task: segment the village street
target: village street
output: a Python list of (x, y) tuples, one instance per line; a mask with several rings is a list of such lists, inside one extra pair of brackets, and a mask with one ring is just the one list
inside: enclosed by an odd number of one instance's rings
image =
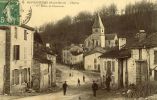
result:
[[(121, 97), (120, 95), (116, 95), (116, 92), (113, 92), (107, 93), (107, 91), (99, 89), (97, 97), (93, 97), (92, 92), (91, 85), (93, 80), (97, 80), (97, 84), (98, 83), (99, 75), (96, 73), (87, 72), (75, 70), (70, 70), (70, 68), (63, 65), (57, 64), (57, 69), (61, 70), (63, 74), (62, 78), (63, 83), (65, 80), (69, 86), (67, 91), (67, 95), (65, 96), (64, 96), (62, 91), (56, 92), (55, 93), (43, 94), (35, 96), (18, 97), (10, 96), (12, 97), (6, 96), (4, 96), (0, 97), (0, 100), (79, 100), (79, 97), (81, 97), (81, 100), (106, 100), (108, 98), (111, 100), (111, 96), (114, 100), (114, 98)], [(81, 87), (77, 86), (77, 82), (78, 78), (79, 78), (81, 82)], [(86, 78), (84, 83), (82, 78), (83, 76), (83, 74)], [(71, 77), (69, 77), (69, 73), (71, 72), (74, 75)], [(61, 84), (60, 85), (61, 87)]]
[[(99, 79), (99, 76), (97, 73), (94, 73), (75, 70), (70, 70), (70, 68), (64, 65), (58, 64), (56, 65), (57, 69), (61, 70), (63, 72), (62, 81), (67, 81), (68, 86), (67, 95), (65, 96), (63, 95), (63, 91), (53, 92), (55, 93), (42, 94), (34, 96), (26, 96), (22, 97), (16, 96), (0, 96), (0, 100), (118, 100), (126, 100), (128, 99), (124, 97), (117, 91), (113, 91), (107, 92), (107, 91), (100, 88), (99, 89), (97, 92), (97, 97), (93, 97), (92, 93), (91, 84), (92, 86), (92, 81), (95, 80)], [(77, 86), (77, 79), (79, 78), (81, 82), (81, 86)], [(84, 83), (82, 79), (82, 77), (84, 74), (86, 78), (86, 82)], [(73, 77), (69, 77), (69, 74), (70, 72), (73, 73)], [(136, 99), (139, 100), (143, 100), (144, 98), (140, 99)], [(97, 82), (99, 85), (100, 87), (99, 81), (98, 83), (99, 80)], [(150, 97), (153, 98), (154, 98), (154, 96)], [(129, 98), (128, 100), (130, 100)], [(80, 98), (82, 99), (79, 99)]]

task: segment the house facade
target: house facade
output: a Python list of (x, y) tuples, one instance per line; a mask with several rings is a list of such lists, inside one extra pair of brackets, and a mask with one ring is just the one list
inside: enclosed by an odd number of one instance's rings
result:
[(83, 62), (83, 47), (79, 45), (75, 45), (71, 44), (73, 45), (66, 47), (62, 50), (62, 61), (64, 64), (73, 65), (79, 64)]
[[(6, 50), (2, 53), (3, 58), (1, 58), (2, 62), (3, 62), (1, 66), (3, 71), (2, 80), (3, 78), (2, 84), (4, 84), (0, 86), (3, 86), (3, 90), (0, 91), (7, 94), (8, 94), (16, 92), (22, 92), (26, 90), (24, 89), (31, 86), (31, 71), (30, 69), (32, 65), (33, 51), (33, 45), (34, 29), (28, 26), (24, 25), (20, 26), (11, 26), (5, 27), (1, 26), (1, 37), (4, 37), (0, 39), (4, 39), (1, 46), (2, 46), (2, 50)], [(4, 52), (5, 56), (3, 54)]]
[(104, 49), (100, 47), (96, 47), (96, 48), (90, 51), (85, 53), (84, 56), (84, 69), (87, 70), (96, 71), (100, 71), (100, 61), (99, 56), (100, 56), (106, 51)]
[[(156, 65), (157, 59), (156, 61), (157, 56), (156, 52), (157, 48), (157, 44), (156, 39), (157, 38), (156, 33), (155, 33), (147, 37), (143, 38), (143, 35), (141, 35), (143, 39), (139, 38), (138, 41), (133, 41), (136, 43), (129, 46), (125, 46), (125, 47), (105, 53), (101, 56), (100, 55), (101, 61), (101, 76), (102, 80), (104, 79), (107, 74), (107, 70), (105, 70), (105, 66), (104, 62), (107, 62), (108, 58), (109, 59), (113, 61), (115, 58), (116, 64), (115, 69), (119, 69), (114, 71), (112, 69), (111, 72), (111, 78), (114, 74), (117, 78), (115, 79), (117, 79), (114, 84), (118, 86), (119, 88), (124, 87), (126, 87), (131, 84), (140, 84), (144, 82), (151, 81), (155, 81), (157, 76), (156, 75)], [(107, 67), (111, 66), (109, 64), (108, 63)], [(113, 67), (110, 67), (110, 68), (111, 69)]]
[(33, 61), (33, 65), (31, 69), (32, 69), (32, 88), (38, 92), (47, 90), (48, 89), (55, 85), (56, 81), (56, 56), (53, 52), (49, 44), (45, 44), (47, 45), (45, 46), (39, 34), (37, 33), (39, 32), (35, 32), (34, 37), (34, 50)]

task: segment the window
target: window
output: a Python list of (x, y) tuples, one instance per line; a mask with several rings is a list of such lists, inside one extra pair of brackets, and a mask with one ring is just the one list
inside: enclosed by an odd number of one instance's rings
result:
[(157, 51), (154, 51), (154, 64), (157, 64)]
[(104, 61), (104, 70), (106, 70), (106, 61)]
[(24, 40), (27, 40), (27, 30), (24, 30)]
[(17, 27), (15, 27), (14, 39), (15, 37), (17, 40)]
[(97, 59), (94, 59), (94, 63), (97, 63)]
[(18, 85), (19, 83), (19, 71), (20, 70), (16, 69), (12, 71), (12, 83)]
[(94, 65), (94, 69), (96, 70), (97, 69), (97, 65), (95, 63)]
[(139, 49), (139, 58), (141, 61), (142, 57), (142, 49)]
[(98, 29), (95, 29), (95, 32), (98, 32)]
[(13, 57), (14, 60), (19, 60), (20, 58), (20, 46), (18, 45), (14, 45), (14, 50), (13, 55), (14, 59)]
[(102, 32), (105, 32), (103, 30), (102, 28)]
[(96, 46), (99, 46), (99, 42), (97, 40), (96, 42)]
[(21, 82), (24, 83), (24, 82), (27, 83), (27, 68), (23, 68), (25, 69), (22, 69), (21, 74)]
[(112, 61), (112, 71), (115, 72), (115, 63), (116, 62)]
[(111, 61), (107, 61), (107, 72), (106, 70), (107, 74), (107, 75), (111, 75)]

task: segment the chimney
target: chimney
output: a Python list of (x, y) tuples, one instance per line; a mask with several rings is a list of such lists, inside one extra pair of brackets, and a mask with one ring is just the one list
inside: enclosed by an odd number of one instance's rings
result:
[(80, 47), (83, 48), (83, 44), (79, 44)]
[(46, 47), (50, 48), (50, 43), (46, 43)]
[(138, 38), (139, 42), (143, 41), (146, 37), (146, 33), (145, 30), (139, 30), (139, 33), (136, 34), (136, 38)]
[(118, 44), (119, 50), (125, 46), (126, 44), (126, 38), (119, 38), (118, 40)]

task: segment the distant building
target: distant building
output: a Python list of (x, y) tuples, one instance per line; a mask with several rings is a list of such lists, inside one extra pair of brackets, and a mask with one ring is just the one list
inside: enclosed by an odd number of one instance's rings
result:
[(96, 47), (96, 48), (90, 51), (85, 53), (84, 56), (84, 66), (85, 70), (100, 71), (100, 59), (98, 57), (102, 55), (104, 52), (105, 54), (105, 50), (104, 49), (100, 47)]
[[(116, 33), (112, 34), (107, 34), (105, 33), (105, 29), (100, 17), (99, 14), (97, 14), (93, 25), (92, 28), (92, 34), (88, 37), (85, 39), (84, 44), (84, 68), (87, 70), (95, 70), (100, 71), (100, 60), (101, 59), (97, 58), (107, 51), (117, 46), (119, 41), (118, 37)], [(123, 41), (120, 38), (121, 42)]]
[(88, 51), (89, 51), (97, 47), (101, 47), (104, 48), (111, 47), (109, 48), (116, 46), (117, 46), (118, 42), (118, 39), (117, 34), (113, 33), (115, 34), (107, 34), (105, 33), (105, 29), (100, 17), (98, 13), (95, 18), (94, 25), (93, 23), (92, 30), (92, 34), (90, 36), (86, 38), (84, 42), (84, 46), (85, 52)]
[(52, 87), (55, 84), (56, 80), (56, 56), (52, 50), (50, 46), (51, 45), (47, 43), (46, 46), (44, 44), (40, 36), (37, 32), (35, 32), (34, 37), (34, 53), (33, 58), (32, 75), (32, 88), (37, 91), (42, 91), (47, 90), (47, 89)]
[(1, 83), (0, 84), (0, 92), (3, 93), (9, 94), (10, 93), (14, 93), (23, 92), (28, 88), (31, 86), (31, 70), (33, 54), (34, 30), (33, 28), (25, 25), (21, 25), (23, 26), (4, 26), (6, 27), (1, 26), (0, 29), (0, 35), (1, 41), (0, 46), (1, 48), (0, 53), (0, 74), (1, 72), (0, 79)]
[(64, 64), (73, 65), (79, 64), (83, 63), (83, 47), (79, 45), (75, 45), (73, 44), (70, 46), (65, 47), (62, 51), (62, 61)]

